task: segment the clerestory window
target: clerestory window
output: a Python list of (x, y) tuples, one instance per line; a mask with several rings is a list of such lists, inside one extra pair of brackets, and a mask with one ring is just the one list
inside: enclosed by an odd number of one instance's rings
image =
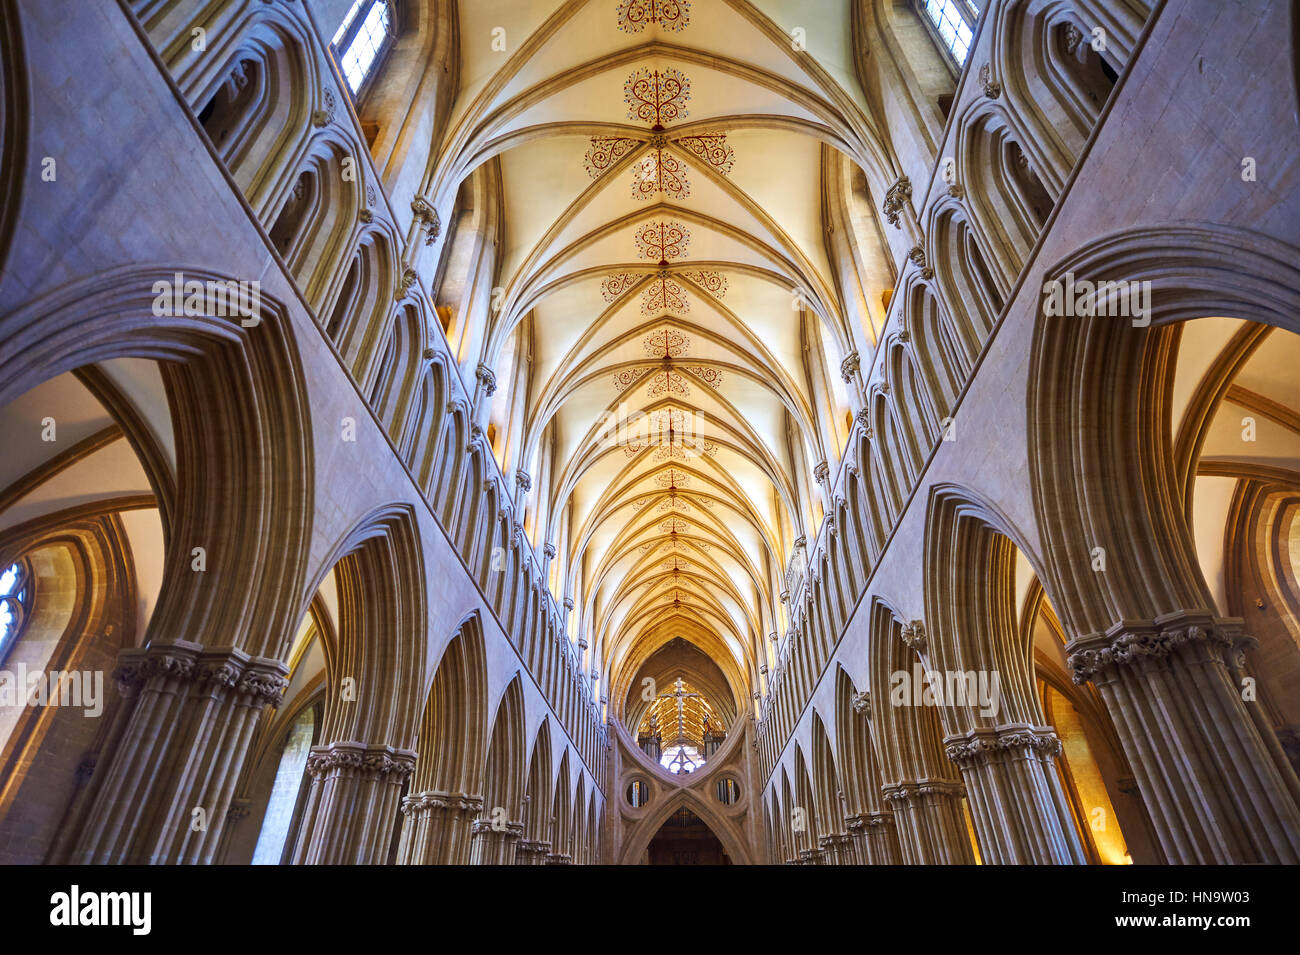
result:
[(357, 94), (392, 42), (395, 31), (393, 0), (356, 0), (330, 43), (353, 96)]
[(959, 68), (963, 65), (967, 57), (980, 10), (980, 4), (971, 0), (917, 0), (917, 6), (923, 19)]

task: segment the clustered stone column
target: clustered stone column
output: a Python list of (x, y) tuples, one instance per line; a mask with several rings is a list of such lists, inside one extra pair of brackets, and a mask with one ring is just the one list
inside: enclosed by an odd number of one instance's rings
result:
[(821, 865), (825, 863), (821, 849), (811, 848), (800, 850), (794, 864), (801, 865)]
[[(868, 810), (845, 817), (855, 864), (896, 865), (902, 861), (893, 813), (887, 810), (877, 811)], [(870, 727), (871, 717), (871, 696), (869, 691), (854, 692), (851, 701), (851, 708), (854, 715)], [(870, 768), (875, 760), (868, 754), (864, 754)], [(866, 745), (873, 746), (868, 734)], [(873, 778), (877, 772), (873, 767), (870, 771)]]
[(1008, 725), (990, 728), (979, 728), (945, 740), (947, 754), (961, 769), (976, 830), (981, 836), (982, 861), (986, 864), (1083, 864), (1087, 862), (1054, 761), (1061, 751), (1061, 742), (1050, 727)]
[(299, 837), (292, 860), (297, 864), (382, 864), (388, 861), (390, 835), (396, 822), (403, 783), (414, 769), (416, 753), (384, 745), (344, 741), (315, 747), (308, 757), (307, 768), (310, 784)]
[(855, 851), (851, 838), (847, 832), (838, 832), (819, 837), (819, 845), (822, 855), (822, 864), (831, 865), (849, 865), (856, 864)]
[(849, 847), (851, 858), (846, 859), (846, 864), (896, 865), (902, 862), (899, 850), (894, 818), (891, 811), (860, 813), (847, 817)]
[(479, 819), (473, 821), (471, 828), (471, 840), (470, 863), (477, 865), (501, 865), (513, 862), (516, 851), (516, 846), (523, 833), (523, 823), (516, 822), (497, 823), (489, 819)]
[(1144, 623), (1124, 622), (1105, 632), (1074, 639), (1066, 646), (1075, 683), (1093, 682), (1107, 706), (1139, 786), (1167, 860), (1175, 864), (1300, 863), (1300, 810), (1291, 795), (1296, 780), (1282, 778), (1289, 768), (1277, 765), (1248, 711), (1233, 670), (1235, 656), (1253, 641), (1240, 630), (1240, 621), (1215, 618), (1206, 613), (1177, 612)]
[(519, 865), (546, 865), (552, 847), (550, 841), (520, 839), (516, 846), (515, 863)]
[(949, 780), (928, 780), (917, 782), (903, 782), (882, 787), (883, 799), (892, 806), (894, 820), (898, 828), (898, 839), (904, 864), (972, 864), (975, 860), (961, 803), (963, 789), (959, 783)]
[(80, 864), (212, 864), (257, 720), (266, 705), (278, 705), (287, 684), (285, 664), (277, 660), (254, 657), (235, 647), (209, 648), (183, 641), (122, 650), (114, 677), (123, 700), (83, 804), (87, 807), (79, 829), (74, 825), (75, 845), (56, 845), (53, 859)]
[(409, 795), (402, 800), (401, 810), (406, 819), (398, 860), (402, 864), (443, 865), (469, 863), (473, 822), (481, 813), (484, 803), (482, 796), (436, 790)]

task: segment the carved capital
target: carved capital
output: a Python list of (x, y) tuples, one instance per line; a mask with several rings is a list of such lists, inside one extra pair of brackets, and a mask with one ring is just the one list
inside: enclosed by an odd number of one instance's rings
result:
[(339, 775), (370, 780), (385, 780), (400, 784), (413, 770), (416, 757), (414, 752), (394, 749), (385, 745), (369, 745), (356, 742), (344, 741), (313, 748), (307, 759), (307, 771), (311, 776)]
[(963, 735), (945, 739), (945, 749), (949, 759), (961, 766), (983, 763), (1009, 756), (1034, 756), (1040, 758), (1051, 758), (1060, 754), (1061, 742), (1051, 727), (1034, 727), (1026, 725), (1010, 725), (993, 728), (975, 729)]
[(1189, 614), (1180, 612), (1148, 622), (1120, 622), (1104, 633), (1075, 639), (1067, 645), (1069, 667), (1075, 684), (1086, 683), (1111, 668), (1144, 665), (1163, 662), (1183, 648), (1199, 646), (1229, 665), (1234, 663), (1233, 654), (1255, 643), (1253, 639), (1241, 632), (1240, 621), (1233, 619), (1217, 619), (1204, 614)]
[(440, 234), (440, 220), (437, 212), (424, 196), (417, 195), (412, 199), (411, 208), (417, 220), (423, 223), (423, 228), (426, 246), (431, 246), (436, 240)]
[(438, 790), (430, 790), (405, 796), (401, 804), (401, 812), (406, 815), (416, 815), (433, 812), (440, 812), (458, 815), (478, 815), (483, 809), (484, 801), (482, 796)]

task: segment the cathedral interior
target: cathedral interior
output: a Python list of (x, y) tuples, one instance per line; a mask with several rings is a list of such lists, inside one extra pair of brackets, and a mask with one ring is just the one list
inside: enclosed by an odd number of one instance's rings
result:
[(0, 863), (63, 865), (1239, 865), (1300, 862), (1300, 71), (1296, 2), (1244, 0), (0, 0)]

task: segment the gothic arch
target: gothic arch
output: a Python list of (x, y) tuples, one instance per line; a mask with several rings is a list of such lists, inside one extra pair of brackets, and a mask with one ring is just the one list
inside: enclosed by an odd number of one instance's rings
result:
[(475, 823), (471, 859), (476, 864), (502, 864), (513, 862), (516, 842), (522, 829), (523, 803), (526, 768), (524, 725), (525, 712), (520, 677), (516, 675), (502, 694), (493, 722), (483, 774), (483, 813)]
[[(339, 612), (338, 648), (327, 676), (330, 690), (325, 703), (320, 739), (308, 762), (311, 787), (295, 854), (296, 862), (319, 864), (380, 862), (388, 858), (389, 840), (382, 836), (396, 825), (402, 786), (413, 768), (419, 697), (409, 689), (421, 686), (425, 668), (427, 622), (423, 561), (416, 518), (409, 505), (379, 507), (364, 517), (333, 551), (330, 560), (337, 588)], [(369, 802), (369, 811), (359, 813), (340, 809), (351, 798)], [(408, 687), (407, 693), (392, 691), (394, 687)]]
[[(1034, 333), (1028, 389), (1030, 441), (1042, 450), (1030, 460), (1035, 509), (1044, 535), (1044, 580), (1050, 592), (1075, 595), (1061, 610), (1068, 626), (1079, 635), (1107, 630), (1115, 621), (1148, 619), (1177, 609), (1214, 613), (1216, 609), (1195, 564), (1181, 504), (1171, 499), (1172, 468), (1168, 434), (1153, 434), (1149, 421), (1161, 421), (1172, 340), (1168, 326), (1190, 318), (1223, 314), (1300, 333), (1300, 252), (1269, 237), (1232, 227), (1197, 224), (1132, 231), (1096, 240), (1045, 270), (1050, 280), (1072, 273), (1095, 281), (1150, 282), (1150, 328), (1113, 318), (1040, 318)], [(1107, 547), (1107, 574), (1092, 570), (1094, 546)], [(1153, 501), (1140, 500), (1139, 486), (1160, 490)], [(1086, 439), (1075, 444), (1064, 438), (1075, 427)], [(1105, 508), (1092, 489), (1108, 487)], [(1120, 514), (1129, 515), (1122, 530), (1116, 523)], [(1060, 414), (1049, 424), (1050, 408)]]
[(24, 172), (28, 168), (27, 147), (30, 107), (28, 93), (28, 73), (21, 25), (14, 3), (0, 4), (0, 171), (0, 273), (3, 273), (21, 210)]
[[(129, 704), (123, 715), (143, 745), (126, 759), (139, 761), (131, 772), (114, 760), (100, 766), (95, 784), (100, 795), (88, 807), (73, 858), (83, 861), (156, 857), (209, 862), (219, 841), (221, 825), (192, 833), (178, 815), (143, 819), (128, 808), (159, 797), (176, 805), (199, 805), (197, 791), (215, 794), (205, 801), (226, 811), (241, 759), (186, 762), (178, 756), (195, 742), (188, 735), (214, 732), (214, 746), (234, 745), (256, 702), (273, 702), (282, 686), (282, 658), (291, 635), (307, 556), (312, 508), (310, 425), (299, 363), (283, 307), (264, 296), (262, 313), (241, 319), (153, 315), (159, 288), (170, 289), (178, 272), (191, 281), (223, 283), (234, 280), (199, 269), (171, 267), (124, 267), (66, 287), (0, 317), (0, 338), (9, 346), (0, 360), (0, 406), (60, 373), (123, 356), (158, 360), (171, 406), (177, 458), (177, 492), (159, 600), (149, 624), (148, 646), (132, 664)], [(231, 649), (238, 687), (213, 706), (191, 695), (165, 691), (166, 704), (156, 709), (150, 702), (165, 689), (154, 668), (162, 658), (175, 658), (182, 674), (202, 675), (197, 658), (208, 642)], [(159, 720), (188, 727), (183, 733), (165, 736), (150, 726)], [(206, 545), (203, 574), (194, 573), (195, 547)], [(205, 715), (183, 716), (195, 706)]]
[(551, 735), (549, 718), (544, 718), (538, 729), (532, 745), (527, 772), (527, 782), (524, 800), (523, 819), (524, 826), (517, 852), (516, 861), (521, 864), (542, 864), (551, 850), (550, 835), (550, 807), (552, 803), (551, 772)]
[(962, 770), (985, 863), (1056, 864), (1086, 861), (1056, 769), (1060, 740), (1045, 720), (1035, 681), (1031, 644), (1018, 627), (1015, 595), (1017, 540), (998, 529), (1010, 526), (993, 508), (972, 492), (946, 484), (931, 488), (927, 514), (925, 570), (926, 627), (921, 653), (929, 669), (950, 678), (940, 702), (948, 735), (945, 740), (947, 754)]
[(651, 840), (668, 819), (681, 808), (688, 809), (703, 821), (723, 845), (734, 865), (752, 864), (742, 836), (728, 819), (719, 814), (711, 804), (693, 789), (680, 789), (659, 805), (652, 805), (650, 810), (626, 836), (617, 865), (635, 864), (646, 852)]
[(905, 640), (903, 619), (879, 597), (872, 600), (870, 611), (870, 648), (871, 724), (880, 747), (882, 790), (885, 801), (892, 805), (904, 864), (967, 863), (974, 861), (961, 801), (964, 790), (957, 778), (958, 772), (942, 748), (943, 732), (936, 707), (916, 698), (914, 672), (924, 664), (917, 648), (917, 629), (909, 624)]
[[(1170, 861), (1280, 860), (1300, 858), (1300, 812), (1289, 793), (1297, 788), (1294, 770), (1270, 752), (1236, 688), (1241, 624), (1222, 617), (1202, 575), (1178, 492), (1167, 422), (1175, 322), (1203, 316), (1234, 316), (1294, 331), (1300, 328), (1300, 258), (1293, 247), (1245, 229), (1189, 223), (1103, 237), (1056, 263), (1045, 274), (1055, 282), (1072, 273), (1093, 281), (1150, 282), (1149, 326), (1111, 317), (1040, 318), (1034, 333), (1028, 388), (1031, 477), (1036, 516), (1044, 535), (1044, 584), (1053, 592), (1070, 596), (1059, 609), (1072, 638), (1070, 664), (1076, 681), (1094, 680), (1112, 709), (1130, 710), (1143, 727), (1159, 726), (1169, 752), (1148, 752), (1132, 737), (1133, 726), (1117, 726)], [(1184, 711), (1155, 710), (1151, 680), (1193, 664), (1202, 676)], [(1181, 789), (1204, 777), (1219, 780), (1214, 789), (1197, 788), (1205, 813), (1194, 820), (1167, 818), (1163, 809), (1193, 798)], [(1211, 821), (1239, 817), (1244, 805), (1258, 826), (1227, 830)], [(1204, 740), (1209, 727), (1234, 728), (1230, 739)], [(1132, 665), (1151, 655), (1150, 667)], [(1099, 547), (1106, 570), (1098, 571)]]
[[(18, 559), (30, 570), (28, 600), (32, 612), (1, 660), (11, 682), (16, 668), (25, 667), (28, 673), (110, 674), (121, 649), (135, 645), (137, 586), (130, 540), (112, 501), (98, 508), (65, 510), (41, 519), (41, 527), (23, 533), (21, 528), (0, 535), (0, 567), (7, 568)], [(87, 788), (94, 765), (113, 754), (108, 731), (122, 702), (101, 679), (101, 687), (78, 684), (66, 702), (76, 705), (16, 706), (10, 700), (0, 712), (0, 846), (0, 860), (7, 864), (35, 864), (57, 855), (68, 837), (64, 825), (93, 792)], [(99, 713), (90, 714), (90, 695), (97, 697)]]
[[(212, 51), (222, 64), (217, 70), (199, 68), (184, 79), (191, 105), (217, 153), (252, 204), (259, 208), (270, 190), (275, 187), (283, 165), (307, 131), (310, 107), (306, 90), (311, 90), (308, 46), (301, 34), (301, 27), (290, 17), (268, 8), (264, 16), (252, 18), (224, 48)], [(222, 30), (217, 42), (227, 41), (228, 32)]]
[(423, 710), (416, 742), (418, 752), (410, 784), (411, 793), (403, 800), (404, 821), (399, 860), (406, 864), (465, 864), (470, 857), (472, 820), (484, 809), (482, 790), (488, 727), (486, 651), (482, 624), (476, 613), (465, 618), (441, 654)]

